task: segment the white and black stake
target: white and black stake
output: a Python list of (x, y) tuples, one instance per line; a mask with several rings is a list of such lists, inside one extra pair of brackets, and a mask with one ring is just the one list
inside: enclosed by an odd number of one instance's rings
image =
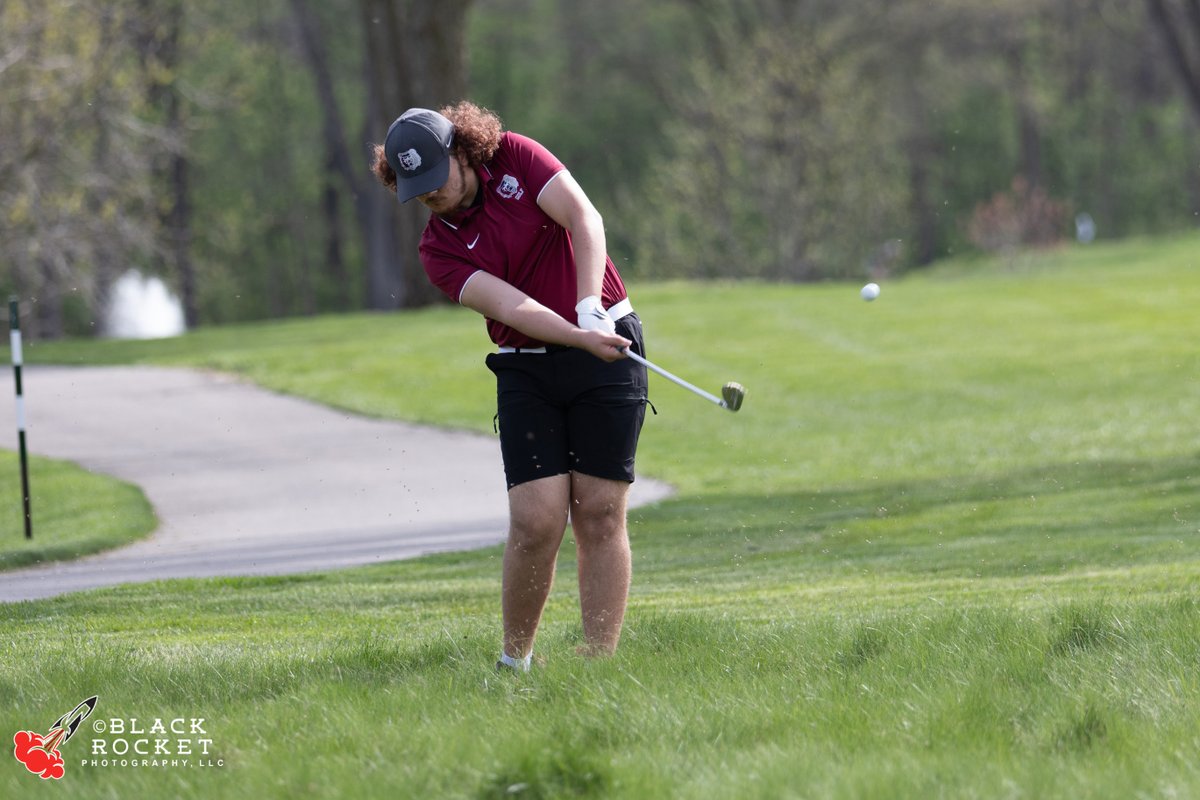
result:
[(9, 302), (11, 351), (15, 378), (16, 408), (23, 501), (25, 538), (32, 539), (31, 503), (29, 485), (24, 401), (23, 396), (22, 373), (23, 354), (19, 318), (19, 305), (17, 297), (11, 297)]

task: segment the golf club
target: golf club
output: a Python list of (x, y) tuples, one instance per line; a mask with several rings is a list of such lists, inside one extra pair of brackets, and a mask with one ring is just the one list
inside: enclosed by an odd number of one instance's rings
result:
[(639, 355), (626, 347), (621, 350), (626, 356), (682, 387), (732, 412), (739, 411), (744, 399), (745, 389), (737, 382), (728, 382), (722, 388), (722, 399), (676, 376)]

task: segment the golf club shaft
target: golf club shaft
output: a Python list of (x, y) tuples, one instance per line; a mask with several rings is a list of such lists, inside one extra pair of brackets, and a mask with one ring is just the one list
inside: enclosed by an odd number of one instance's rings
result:
[(722, 399), (684, 380), (644, 358), (628, 348), (623, 348), (622, 352), (628, 357), (682, 387), (722, 407), (727, 407)]

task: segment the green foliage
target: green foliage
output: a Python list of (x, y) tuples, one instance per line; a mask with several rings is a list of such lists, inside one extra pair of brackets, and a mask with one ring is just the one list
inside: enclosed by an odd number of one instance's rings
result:
[(132, 11), (130, 2), (84, 3), (16, 1), (0, 5), (0, 102), (5, 117), (0, 129), (0, 281), (31, 304), (27, 334), (59, 337), (65, 332), (80, 333), (90, 325), (91, 311), (109, 278), (105, 271), (115, 263), (134, 264), (152, 252), (155, 235), (141, 226), (146, 208), (153, 206), (148, 166), (151, 155), (164, 147), (158, 131), (138, 118), (142, 111), (136, 59), (127, 46)]
[[(900, 2), (866, 15), (860, 5), (780, 2), (624, 3), (585, 13), (571, 4), (543, 0), (519, 4), (482, 2), (475, 15), (473, 91), (497, 108), (510, 124), (548, 142), (574, 171), (606, 216), (611, 246), (626, 271), (645, 276), (816, 278), (883, 274), (972, 248), (966, 227), (978, 208), (1021, 177), (1047, 195), (1052, 207), (1091, 212), (1104, 238), (1192, 225), (1200, 186), (1196, 130), (1160, 49), (1145, 44), (1154, 34), (1139, 6), (1107, 3), (1102, 15), (1083, 2), (1051, 3), (1033, 0), (1013, 4)], [(1060, 217), (1046, 221), (1064, 239), (1073, 233)]]
[[(326, 231), (321, 223), (321, 193), (329, 180), (321, 133), (322, 120), (310, 72), (295, 46), (282, 46), (293, 34), (289, 4), (284, 0), (244, 5), (215, 2), (194, 11), (207, 22), (192, 29), (185, 75), (203, 100), (196, 109), (190, 148), (198, 167), (194, 192), (197, 231), (195, 251), (205, 274), (199, 297), (204, 320), (216, 323), (258, 318), (279, 317), (356, 307), (363, 294), (362, 248), (352, 216), (353, 203), (344, 197), (341, 205), (346, 262), (353, 270), (345, 276), (333, 274), (325, 260)], [(341, 24), (336, 8), (314, 3), (324, 12), (328, 45), (350, 75), (340, 88), (347, 120), (361, 115), (358, 28)], [(365, 167), (365, 155), (356, 155), (355, 164)]]
[(680, 100), (682, 111), (669, 129), (675, 149), (671, 157), (655, 167), (647, 181), (648, 195), (670, 199), (639, 219), (639, 267), (652, 275), (802, 279), (859, 275), (872, 251), (900, 231), (898, 209), (904, 202), (902, 162), (894, 156), (889, 131), (879, 118), (882, 98), (869, 87), (857, 86), (853, 68), (837, 55), (837, 44), (797, 25), (793, 28), (758, 30), (729, 66), (695, 66), (697, 92)]
[[(887, 275), (972, 248), (967, 225), (980, 207), (1021, 177), (1048, 197), (1050, 207), (1091, 213), (1103, 239), (1193, 227), (1200, 196), (1200, 136), (1142, 4), (1099, 0), (1023, 0), (999, 5), (971, 0), (905, 0), (884, 4), (775, 0), (616, 0), (598, 5), (560, 0), (477, 0), (468, 18), (469, 95), (496, 110), (511, 128), (539, 138), (564, 160), (605, 216), (610, 252), (628, 276), (800, 280)], [(173, 233), (163, 227), (179, 182), (169, 166), (177, 153), (188, 162), (186, 249), (196, 270), (196, 303), (202, 322), (217, 323), (358, 309), (366, 305), (365, 241), (353, 190), (328, 164), (324, 112), (288, 0), (253, 3), (24, 0), (0, 8), (0, 107), (0, 282), (37, 304), (29, 333), (49, 336), (95, 330), (106, 288), (128, 266), (158, 272), (181, 289)], [(358, 0), (309, 1), (326, 51), (352, 168), (367, 178), (365, 147), (383, 135), (362, 125), (371, 105), (364, 78), (364, 4)], [(178, 64), (155, 50), (177, 36)], [(1070, 237), (1069, 225), (1053, 224), (1058, 236)]]
[(534, 136), (552, 150), (568, 167), (608, 219), (607, 233), (610, 252), (622, 265), (637, 251), (640, 231), (631, 224), (648, 210), (644, 174), (671, 150), (670, 123), (676, 96), (690, 85), (689, 74), (700, 45), (694, 12), (683, 3), (624, 0), (595, 4), (542, 0), (478, 2), (470, 20), (471, 97), (498, 112), (508, 128)]

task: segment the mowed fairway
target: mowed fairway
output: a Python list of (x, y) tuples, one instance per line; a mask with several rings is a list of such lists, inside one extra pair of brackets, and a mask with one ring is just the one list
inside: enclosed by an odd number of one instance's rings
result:
[[(497, 675), (499, 548), (305, 577), (159, 583), (0, 607), (0, 732), (41, 731), (87, 696), (98, 694), (97, 719), (204, 717), (208, 754), (194, 741), (187, 766), (90, 766), (95, 738), (112, 752), (121, 736), (84, 730), (63, 748), (71, 797), (777, 798), (1200, 797), (1200, 236), (1022, 255), (1010, 262), (951, 263), (915, 278), (883, 282), (880, 300), (864, 304), (855, 285), (632, 284), (652, 360), (712, 391), (735, 379), (749, 390), (743, 411), (730, 415), (654, 376), (638, 468), (677, 485), (679, 498), (630, 514), (636, 573), (625, 637), (615, 658), (591, 663), (572, 655), (580, 636), (572, 547), (565, 545), (537, 651), (547, 662), (528, 676)], [(494, 405), (481, 321), (468, 312), (446, 308), (406, 315), (362, 315), (216, 329), (161, 343), (68, 343), (27, 347), (30, 361), (193, 364), (239, 372), (264, 385), (366, 413), (490, 430)], [(37, 796), (41, 781), (10, 757), (0, 773), (0, 797)]]

